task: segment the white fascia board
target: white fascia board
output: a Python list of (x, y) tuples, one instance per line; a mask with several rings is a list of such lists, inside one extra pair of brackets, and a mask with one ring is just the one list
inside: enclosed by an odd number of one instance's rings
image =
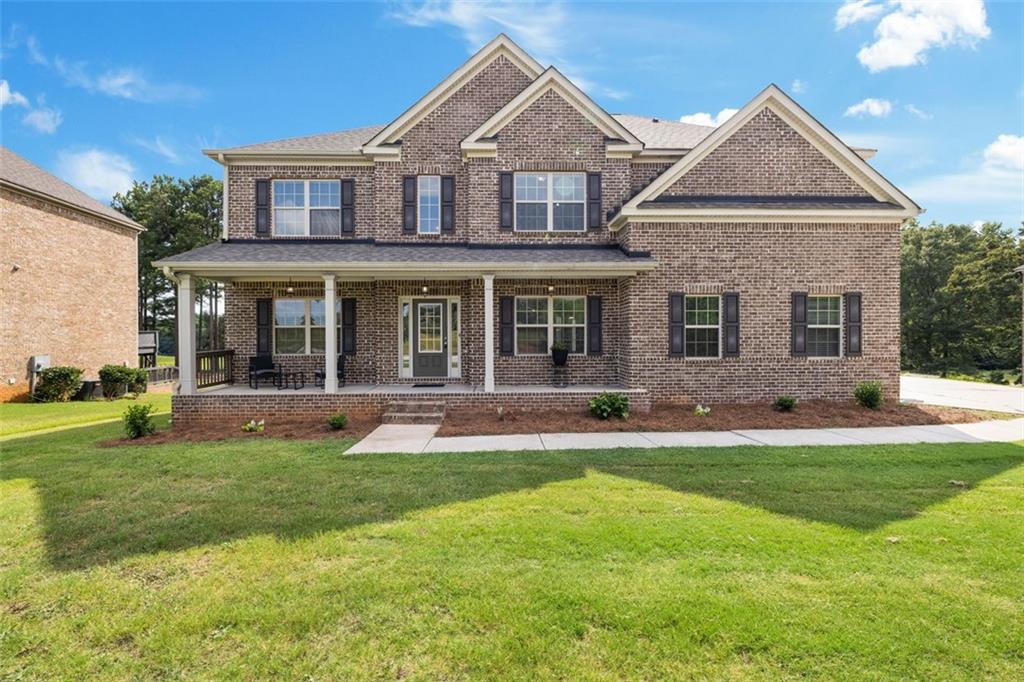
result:
[(826, 222), (900, 222), (918, 215), (916, 210), (909, 209), (867, 210), (852, 210), (846, 209), (824, 210), (820, 209), (801, 211), (778, 209), (698, 209), (646, 208), (628, 209), (624, 207), (608, 224), (612, 232), (618, 231), (628, 222), (796, 222), (803, 223)]
[(629, 201), (622, 209), (635, 209), (642, 203), (659, 195), (714, 150), (764, 108), (768, 107), (782, 118), (822, 153), (848, 171), (871, 195), (880, 200), (892, 200), (909, 210), (921, 211), (920, 207), (869, 165), (862, 158), (776, 86), (769, 85), (726, 122), (717, 128), (682, 158)]
[(623, 140), (622, 147), (633, 146), (638, 154), (643, 148), (643, 143), (621, 123), (605, 111), (588, 96), (554, 67), (549, 67), (543, 74), (465, 138), (461, 144), (464, 151), (494, 136), (503, 128), (547, 92), (554, 90), (564, 99), (607, 136)]
[(500, 55), (504, 55), (530, 78), (535, 80), (543, 71), (543, 67), (506, 35), (502, 32), (397, 118), (366, 143), (365, 147), (374, 147), (393, 142), (430, 112), (445, 101), (465, 83)]

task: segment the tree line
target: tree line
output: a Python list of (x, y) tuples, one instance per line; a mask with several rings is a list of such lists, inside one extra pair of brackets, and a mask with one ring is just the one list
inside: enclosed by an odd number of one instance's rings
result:
[[(1013, 230), (998, 223), (986, 223), (979, 228), (969, 225), (935, 223), (925, 226), (912, 221), (901, 231), (901, 361), (904, 369), (945, 374), (1017, 368), (1021, 357), (1021, 285), (1013, 269), (1024, 263), (1024, 229)], [(139, 329), (154, 329), (160, 331), (162, 352), (174, 352), (176, 293), (174, 283), (151, 265), (156, 260), (216, 241), (221, 235), (223, 183), (206, 174), (184, 179), (158, 175), (148, 182), (135, 182), (129, 191), (115, 196), (113, 206), (147, 228), (139, 237)], [(197, 349), (215, 349), (223, 347), (222, 284), (200, 281), (197, 285)]]

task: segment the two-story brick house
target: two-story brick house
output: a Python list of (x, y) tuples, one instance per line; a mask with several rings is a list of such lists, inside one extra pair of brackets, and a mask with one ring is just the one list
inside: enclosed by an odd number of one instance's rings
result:
[[(159, 262), (179, 283), (180, 295), (187, 301), (196, 276), (226, 282), (226, 340), (235, 387), (208, 389), (191, 356), (192, 319), (180, 319), (181, 383), (174, 405), (179, 419), (374, 408), (411, 391), (442, 397), (452, 405), (577, 406), (601, 389), (625, 390), (640, 410), (652, 401), (762, 401), (786, 392), (805, 398), (846, 398), (859, 380), (880, 379), (891, 396), (899, 391), (899, 228), (921, 209), (865, 162), (872, 150), (851, 149), (775, 86), (769, 86), (718, 129), (606, 112), (554, 68), (545, 69), (508, 38), (500, 35), (390, 124), (205, 152), (225, 167), (225, 227), (222, 241)], [(305, 390), (243, 389), (251, 356), (270, 355), (287, 371), (304, 373)], [(552, 345), (568, 346), (567, 388), (553, 388)], [(310, 385), (317, 369), (327, 372), (323, 388)], [(344, 386), (335, 378), (339, 354), (344, 364)]]

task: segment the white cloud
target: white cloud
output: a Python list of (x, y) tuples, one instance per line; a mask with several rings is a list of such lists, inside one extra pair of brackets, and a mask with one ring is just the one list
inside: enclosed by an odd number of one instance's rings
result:
[(884, 10), (883, 4), (878, 3), (874, 3), (869, 0), (847, 0), (843, 4), (837, 11), (835, 18), (835, 24), (836, 30), (840, 30), (852, 24), (873, 19), (879, 16)]
[(920, 109), (912, 104), (904, 104), (904, 110), (922, 120), (928, 120), (932, 118), (932, 115)]
[(542, 64), (554, 64), (571, 80), (583, 90), (612, 99), (620, 100), (629, 96), (629, 92), (603, 86), (586, 77), (585, 70), (571, 60), (567, 43), (573, 34), (572, 22), (565, 5), (559, 2), (542, 1), (520, 2), (501, 0), (494, 2), (480, 2), (472, 0), (426, 0), (422, 2), (403, 2), (390, 14), (391, 18), (411, 26), (424, 27), (447, 25), (457, 28), (466, 42), (469, 51), (474, 52), (492, 39), (499, 32), (506, 33)]
[(93, 148), (79, 151), (62, 151), (58, 157), (57, 172), (60, 177), (98, 199), (109, 202), (115, 193), (127, 191), (131, 186), (135, 169), (131, 162), (123, 156)]
[(795, 94), (801, 94), (807, 91), (807, 83), (799, 79), (795, 79), (792, 83), (791, 87), (791, 91)]
[(9, 106), (29, 107), (29, 100), (21, 93), (11, 89), (8, 80), (0, 80), (0, 109)]
[(724, 108), (715, 117), (709, 113), (703, 112), (680, 116), (680, 122), (705, 126), (718, 127), (738, 112), (740, 110), (733, 108)]
[(872, 72), (879, 72), (890, 68), (911, 66), (926, 63), (928, 51), (935, 48), (944, 48), (956, 45), (971, 48), (991, 34), (983, 0), (892, 0), (885, 6), (860, 0), (844, 3), (837, 12), (835, 20), (837, 30), (859, 21), (869, 20), (884, 14), (874, 30), (875, 42), (865, 46), (858, 52), (858, 60)]
[(1014, 212), (1024, 220), (1024, 137), (1011, 134), (1001, 134), (984, 149), (980, 161), (976, 159), (967, 171), (930, 176), (908, 184), (903, 189), (910, 196), (920, 202), (933, 202), (945, 204), (1005, 204), (1005, 206), (991, 206), (990, 214), (1006, 214)]
[(134, 137), (130, 138), (131, 142), (138, 146), (162, 157), (171, 164), (180, 164), (184, 162), (184, 157), (176, 147), (159, 136), (152, 139), (147, 139), (139, 137)]
[(865, 116), (878, 117), (886, 117), (892, 112), (892, 103), (886, 99), (867, 98), (862, 101), (848, 107), (844, 113), (845, 117), (861, 117)]
[(53, 134), (61, 124), (63, 120), (62, 113), (58, 110), (41, 104), (39, 107), (29, 112), (23, 117), (22, 122), (41, 133), (48, 134)]
[[(178, 83), (159, 83), (151, 81), (140, 69), (132, 67), (121, 67), (109, 69), (98, 73), (92, 72), (87, 61), (73, 61), (59, 55), (48, 56), (44, 52), (35, 36), (30, 34), (24, 40), (29, 62), (50, 68), (63, 78), (67, 84), (85, 89), (90, 92), (141, 102), (191, 101), (200, 97), (202, 92), (194, 86)], [(20, 45), (20, 37), (11, 44)]]

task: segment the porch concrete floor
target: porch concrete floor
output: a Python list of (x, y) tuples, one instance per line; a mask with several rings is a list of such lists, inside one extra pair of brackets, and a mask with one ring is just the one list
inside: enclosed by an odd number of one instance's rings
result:
[[(402, 394), (415, 395), (461, 394), (483, 393), (483, 387), (479, 385), (452, 383), (448, 383), (440, 386), (416, 386), (412, 384), (348, 384), (337, 389), (336, 395)], [(323, 394), (325, 390), (310, 383), (300, 389), (285, 388), (280, 390), (270, 385), (264, 385), (257, 389), (252, 389), (246, 384), (236, 384), (199, 389), (198, 394), (238, 395), (261, 394), (268, 395)], [(577, 392), (582, 393), (626, 390), (620, 385), (575, 385), (561, 388), (550, 385), (497, 385), (494, 393), (505, 394), (569, 393)]]

